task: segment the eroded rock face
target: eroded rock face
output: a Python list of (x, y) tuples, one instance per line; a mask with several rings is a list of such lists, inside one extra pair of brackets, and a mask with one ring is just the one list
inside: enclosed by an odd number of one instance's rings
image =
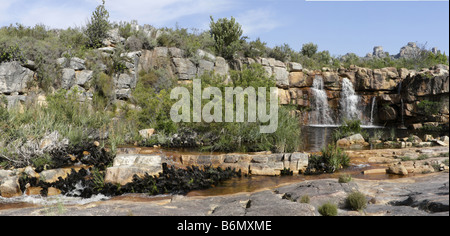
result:
[(21, 66), (19, 62), (15, 61), (11, 62), (0, 63), (0, 94), (5, 93), (19, 93), (27, 91), (27, 83), (34, 79), (33, 78), (34, 72), (27, 68)]

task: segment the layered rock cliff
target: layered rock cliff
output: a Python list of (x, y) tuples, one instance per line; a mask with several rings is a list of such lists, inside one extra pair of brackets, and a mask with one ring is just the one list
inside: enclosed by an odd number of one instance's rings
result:
[[(311, 114), (316, 108), (311, 105), (316, 99), (313, 91), (313, 84), (315, 80), (323, 80), (323, 89), (327, 97), (327, 104), (331, 110), (331, 117), (337, 124), (343, 117), (342, 111), (343, 81), (346, 77), (351, 83), (355, 93), (358, 97), (357, 107), (362, 124), (397, 125), (402, 125), (413, 128), (419, 128), (425, 126), (432, 126), (449, 125), (449, 67), (445, 65), (439, 65), (418, 71), (392, 67), (377, 69), (364, 68), (353, 66), (348, 68), (313, 70), (304, 69), (299, 63), (284, 62), (271, 58), (242, 58), (230, 61), (201, 50), (197, 51), (194, 56), (186, 57), (184, 51), (178, 48), (157, 47), (152, 50), (145, 50), (122, 53), (122, 61), (126, 68), (120, 73), (116, 73), (113, 77), (116, 102), (121, 102), (129, 100), (139, 78), (139, 71), (148, 71), (152, 69), (165, 70), (165, 80), (174, 79), (179, 82), (191, 80), (209, 70), (228, 78), (231, 70), (240, 70), (246, 65), (256, 63), (262, 65), (268, 76), (273, 76), (278, 88), (280, 105), (295, 105), (305, 124), (317, 123)], [(36, 76), (30, 63), (6, 62), (0, 65), (0, 94), (4, 95), (8, 103), (8, 107), (21, 106), (28, 101), (45, 100), (45, 95), (41, 89), (31, 85)], [(69, 90), (76, 88), (80, 95), (82, 101), (92, 100), (95, 89), (91, 84), (93, 72), (85, 59), (73, 58), (60, 58), (56, 60), (61, 69), (60, 87)], [(103, 48), (97, 49), (98, 53), (111, 57), (118, 52), (116, 48), (110, 46)], [(106, 71), (108, 67), (100, 62), (95, 65), (101, 70)]]

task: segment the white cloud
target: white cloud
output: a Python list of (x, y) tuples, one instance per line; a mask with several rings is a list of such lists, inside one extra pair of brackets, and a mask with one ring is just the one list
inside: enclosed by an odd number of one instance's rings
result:
[(256, 34), (269, 32), (281, 25), (281, 23), (277, 20), (273, 10), (260, 8), (262, 9), (252, 9), (238, 15), (236, 19), (242, 26), (245, 35), (252, 35)]
[(125, 20), (126, 21), (137, 19), (141, 24), (145, 23), (159, 26), (164, 25), (169, 22), (172, 22), (183, 17), (201, 14), (211, 14), (228, 9), (233, 6), (230, 1), (222, 0), (165, 0), (156, 1), (134, 0), (129, 0), (126, 2), (119, 0), (110, 0), (105, 3), (110, 12), (111, 19), (115, 21)]

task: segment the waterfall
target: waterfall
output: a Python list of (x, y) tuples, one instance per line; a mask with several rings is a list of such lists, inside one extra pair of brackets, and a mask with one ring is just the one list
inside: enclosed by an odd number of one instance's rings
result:
[(360, 119), (360, 113), (361, 113), (358, 109), (359, 97), (355, 92), (353, 85), (349, 79), (345, 77), (342, 81), (342, 87), (340, 103), (341, 109), (341, 118), (344, 119), (354, 120), (355, 119)]
[(372, 99), (371, 111), (370, 116), (370, 125), (374, 125), (374, 111), (376, 104), (376, 98), (375, 95)]
[(400, 96), (401, 104), (400, 112), (401, 114), (401, 123), (399, 128), (402, 129), (406, 129), (404, 122), (404, 102), (402, 97), (401, 97), (402, 81), (400, 80), (398, 88), (398, 95)]
[(313, 88), (311, 89), (313, 97), (311, 104), (313, 110), (309, 118), (313, 120), (312, 124), (327, 125), (331, 125), (335, 123), (331, 117), (331, 111), (328, 104), (328, 100), (326, 92), (324, 88), (324, 84), (322, 76), (315, 76), (313, 83)]

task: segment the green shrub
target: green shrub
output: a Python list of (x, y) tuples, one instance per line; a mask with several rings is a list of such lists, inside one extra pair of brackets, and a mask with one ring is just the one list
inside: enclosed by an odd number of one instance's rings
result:
[(353, 180), (352, 179), (352, 178), (350, 174), (343, 174), (339, 176), (338, 182), (341, 183), (347, 183)]
[(346, 201), (347, 207), (353, 210), (358, 210), (358, 211), (362, 210), (366, 208), (367, 204), (366, 196), (360, 192), (356, 192), (349, 193), (346, 199)]
[(102, 46), (102, 42), (108, 35), (108, 31), (111, 27), (109, 21), (109, 13), (105, 7), (105, 1), (103, 0), (103, 4), (97, 6), (95, 10), (92, 14), (91, 18), (87, 24), (85, 33), (88, 39), (88, 46), (94, 48), (98, 48)]
[(359, 120), (344, 120), (341, 126), (340, 126), (336, 129), (333, 131), (332, 136), (333, 142), (335, 142), (340, 139), (346, 137), (350, 136), (354, 134), (361, 133), (359, 134), (363, 133), (363, 131), (361, 127), (361, 121)]
[(237, 51), (241, 50), (242, 46), (242, 42), (243, 38), (241, 38), (243, 32), (240, 24), (236, 22), (235, 18), (231, 16), (231, 19), (223, 18), (219, 19), (216, 23), (211, 15), (210, 30), (210, 32), (215, 42), (215, 50), (217, 54), (223, 57), (228, 60), (233, 59), (234, 55)]
[(327, 173), (333, 173), (339, 169), (349, 166), (350, 159), (346, 153), (342, 149), (330, 143), (327, 147), (322, 148), (322, 155), (311, 155), (309, 159), (308, 166), (305, 174), (314, 174), (326, 172)]
[(301, 51), (302, 54), (310, 58), (311, 58), (316, 54), (318, 47), (317, 45), (310, 42), (311, 43), (303, 44)]
[(300, 203), (304, 203), (309, 204), (310, 203), (310, 199), (309, 195), (302, 195), (300, 199)]
[(337, 216), (338, 212), (337, 207), (337, 205), (332, 203), (325, 203), (318, 208), (318, 212), (323, 216)]
[(420, 112), (427, 115), (434, 115), (438, 114), (441, 108), (441, 103), (439, 102), (435, 102), (427, 100), (421, 100), (417, 106)]

